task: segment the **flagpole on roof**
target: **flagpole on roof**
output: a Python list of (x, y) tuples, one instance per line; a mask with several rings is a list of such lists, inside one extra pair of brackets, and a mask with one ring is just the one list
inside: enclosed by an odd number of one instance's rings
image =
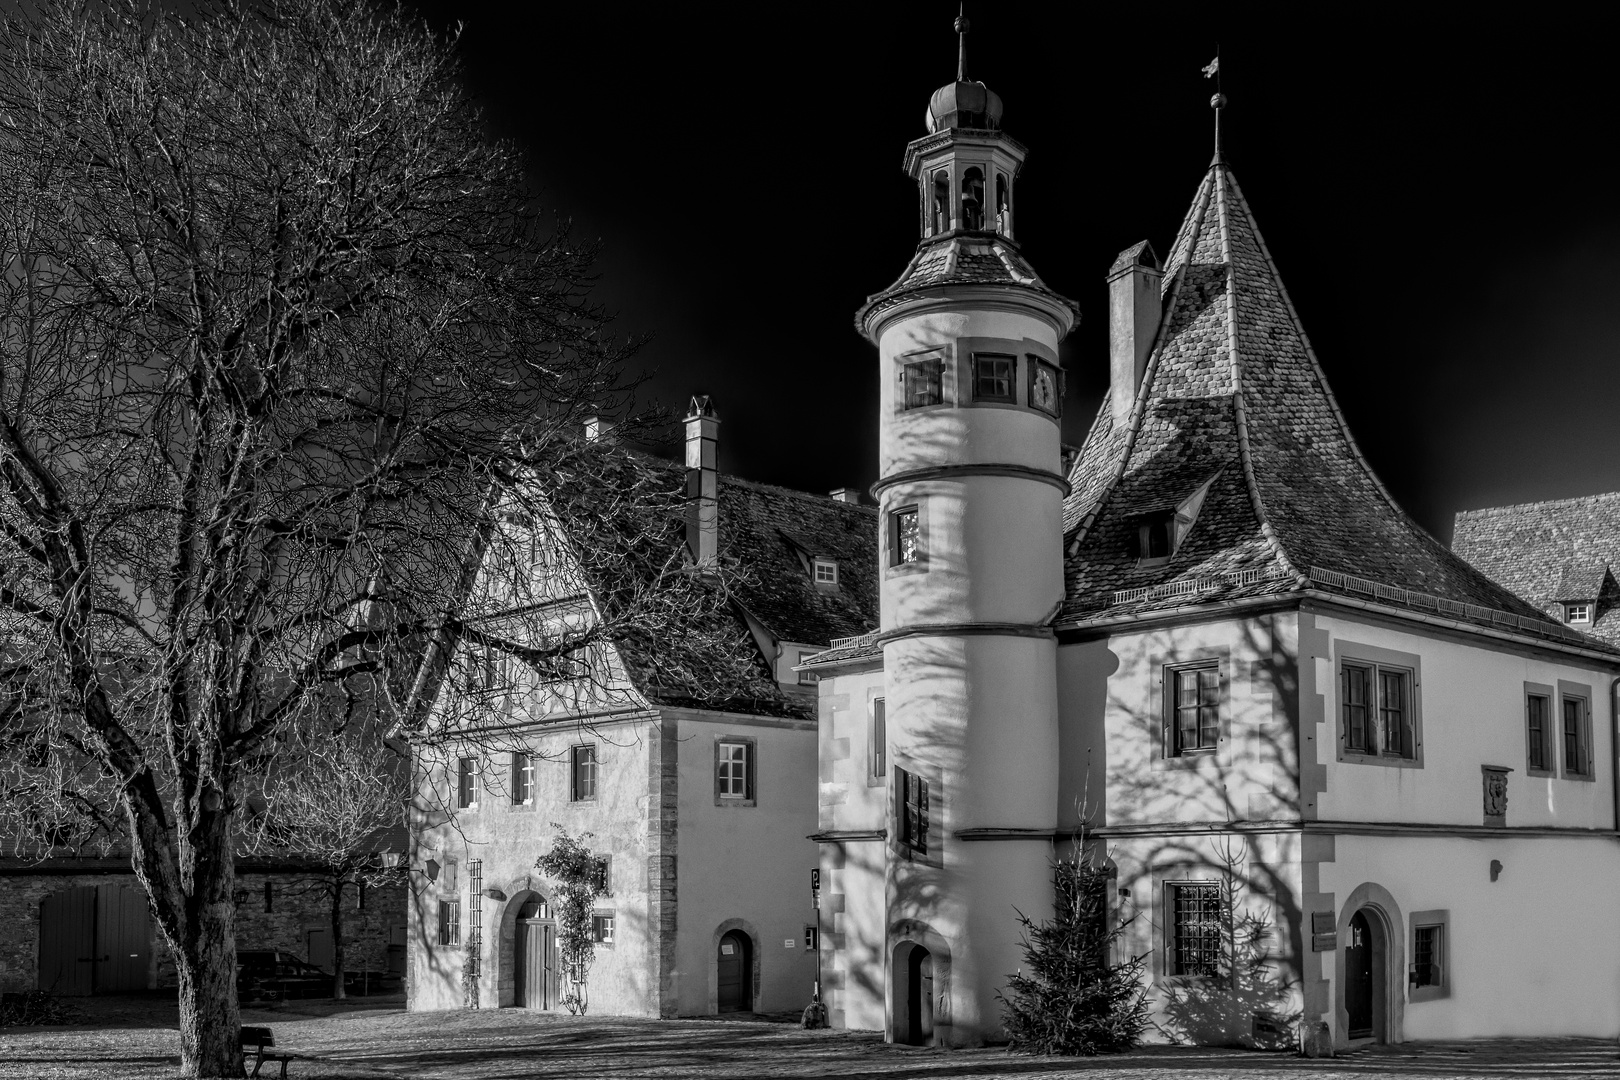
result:
[(1228, 101), (1221, 90), (1221, 76), (1220, 51), (1218, 43), (1214, 59), (1201, 70), (1205, 78), (1214, 78), (1216, 82), (1216, 92), (1210, 100), (1210, 105), (1215, 114), (1214, 135), (1214, 163), (1223, 163), (1220, 122), (1221, 111)]

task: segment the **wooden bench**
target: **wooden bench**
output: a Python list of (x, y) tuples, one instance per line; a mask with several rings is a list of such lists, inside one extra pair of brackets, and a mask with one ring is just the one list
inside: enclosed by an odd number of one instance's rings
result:
[(293, 1055), (267, 1052), (275, 1047), (273, 1032), (269, 1027), (257, 1026), (243, 1026), (240, 1030), (240, 1043), (243, 1048), (253, 1050), (257, 1056), (250, 1076), (258, 1077), (263, 1064), (267, 1061), (279, 1062), (281, 1067), (280, 1080), (286, 1080), (288, 1067)]

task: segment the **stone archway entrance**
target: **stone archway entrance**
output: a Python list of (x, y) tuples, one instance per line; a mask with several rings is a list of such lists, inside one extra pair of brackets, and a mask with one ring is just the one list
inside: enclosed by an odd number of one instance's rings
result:
[(747, 933), (734, 929), (721, 936), (718, 946), (717, 961), (717, 1008), (719, 1012), (752, 1011), (752, 944)]
[(1365, 909), (1355, 913), (1351, 918), (1349, 940), (1345, 949), (1345, 999), (1347, 1019), (1347, 1034), (1350, 1039), (1373, 1038), (1375, 1033), (1374, 982), (1374, 945), (1372, 928)]
[(560, 1000), (560, 960), (556, 924), (546, 900), (535, 894), (520, 907), (514, 925), (513, 948), (513, 1004), (519, 1007), (543, 1011), (555, 1010)]
[(931, 1045), (933, 1037), (934, 964), (932, 954), (924, 947), (918, 945), (913, 947), (907, 961), (906, 1013), (908, 1024), (908, 1043), (915, 1045)]

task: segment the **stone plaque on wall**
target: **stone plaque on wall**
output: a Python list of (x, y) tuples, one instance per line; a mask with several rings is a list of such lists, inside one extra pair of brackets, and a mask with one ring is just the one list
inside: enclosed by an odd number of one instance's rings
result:
[(1484, 825), (1488, 826), (1505, 827), (1506, 823), (1508, 773), (1514, 770), (1506, 767), (1482, 764), (1483, 806)]
[(1337, 949), (1337, 936), (1335, 918), (1332, 912), (1311, 912), (1311, 921), (1312, 938), (1311, 947), (1313, 952), (1329, 952)]

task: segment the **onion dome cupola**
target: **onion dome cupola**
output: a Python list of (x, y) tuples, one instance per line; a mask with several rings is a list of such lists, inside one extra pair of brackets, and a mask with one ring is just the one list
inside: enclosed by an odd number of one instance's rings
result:
[(1045, 286), (1019, 251), (1015, 242), (1015, 184), (1028, 152), (1023, 145), (1002, 130), (1003, 102), (986, 84), (966, 77), (966, 39), (969, 23), (964, 15), (954, 21), (959, 38), (958, 78), (933, 92), (925, 116), (927, 134), (906, 146), (903, 168), (919, 187), (919, 246), (910, 264), (894, 284), (870, 298), (857, 315), (857, 329), (875, 342), (876, 318), (918, 291), (954, 283), (1013, 288), (1037, 300), (1037, 306), (1046, 308), (1060, 339), (1079, 320), (1076, 305)]

